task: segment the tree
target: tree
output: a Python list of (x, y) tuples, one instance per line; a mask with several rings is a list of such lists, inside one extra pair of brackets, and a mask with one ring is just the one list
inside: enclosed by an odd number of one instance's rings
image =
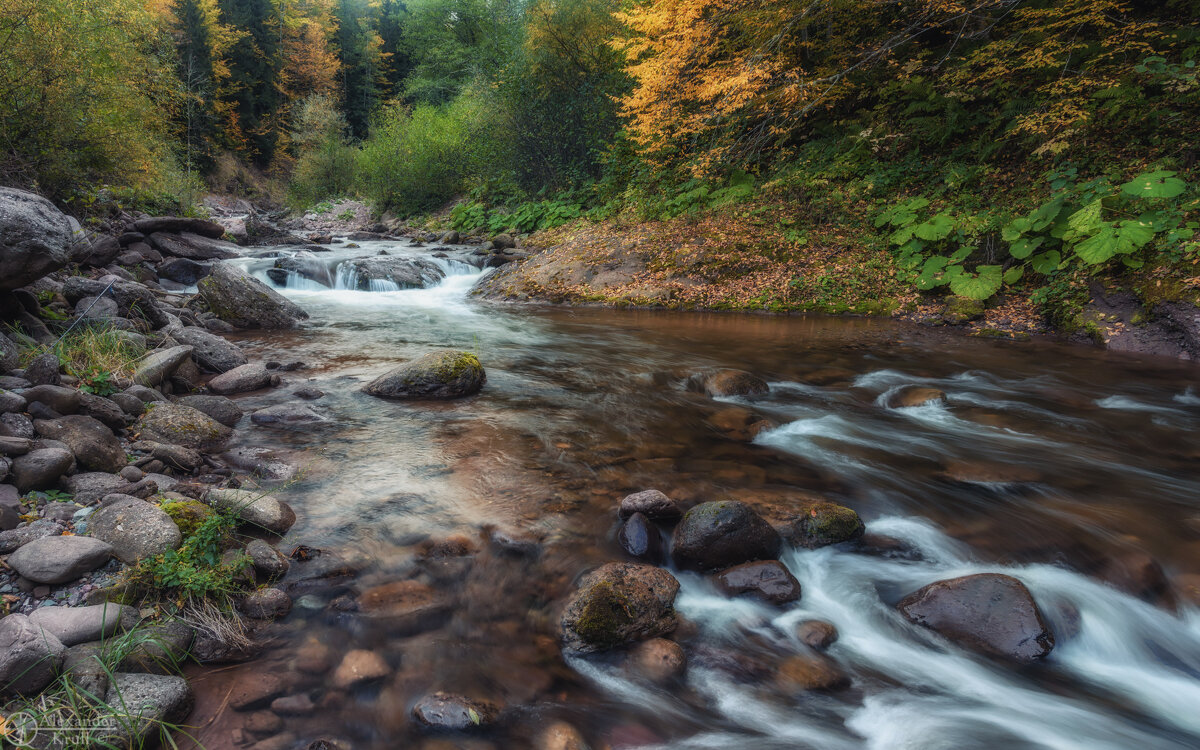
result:
[(382, 41), (376, 30), (378, 19), (378, 7), (369, 0), (338, 0), (338, 52), (341, 63), (341, 78), (343, 111), (355, 138), (366, 138), (371, 117), (380, 103), (380, 92), (383, 75)]
[(282, 60), (282, 20), (278, 5), (271, 0), (218, 0), (221, 22), (242, 32), (229, 48), (227, 55), (230, 74), (219, 94), (232, 115), (227, 132), (229, 144), (243, 151), (258, 166), (266, 168), (274, 157), (279, 137), (284, 99), (280, 72)]

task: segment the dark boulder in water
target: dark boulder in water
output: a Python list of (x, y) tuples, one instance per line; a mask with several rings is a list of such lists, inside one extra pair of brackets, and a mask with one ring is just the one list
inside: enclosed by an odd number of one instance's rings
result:
[(1043, 658), (1054, 648), (1055, 639), (1031, 594), (1022, 582), (1011, 576), (999, 574), (977, 574), (933, 583), (905, 597), (897, 606), (900, 612), (913, 623), (932, 629), (957, 644), (987, 654), (1016, 661), (1027, 662)]
[(702, 503), (686, 513), (676, 529), (673, 554), (674, 561), (680, 568), (698, 570), (718, 570), (754, 560), (772, 559), (777, 556), (781, 543), (780, 535), (749, 506), (735, 500)]
[(801, 596), (801, 585), (791, 573), (777, 560), (766, 560), (741, 564), (720, 572), (715, 578), (716, 585), (725, 593), (734, 596), (747, 595), (755, 597), (772, 604), (781, 605), (799, 600)]
[(663, 558), (663, 543), (661, 535), (657, 528), (642, 513), (635, 513), (626, 520), (618, 532), (618, 540), (625, 552), (633, 558), (653, 563), (661, 562)]
[(829, 502), (814, 502), (803, 508), (793, 522), (790, 536), (792, 541), (799, 546), (812, 549), (861, 538), (865, 532), (865, 526), (856, 512), (850, 508)]
[(667, 571), (653, 566), (628, 563), (609, 563), (584, 576), (576, 592), (568, 604), (561, 621), (563, 643), (567, 650), (577, 652), (593, 652), (664, 635), (673, 631), (677, 624), (674, 601), (679, 589), (679, 582)]

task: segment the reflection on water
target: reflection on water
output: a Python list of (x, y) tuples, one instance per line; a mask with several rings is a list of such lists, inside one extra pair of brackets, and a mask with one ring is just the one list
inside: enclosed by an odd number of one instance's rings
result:
[[(243, 397), (245, 408), (277, 404), (303, 383), (327, 394), (313, 404), (329, 421), (297, 430), (242, 426), (243, 444), (282, 447), (306, 469), (300, 481), (283, 491), (302, 519), (281, 546), (303, 543), (327, 552), (310, 563), (295, 563), (284, 585), (298, 602), (264, 657), (249, 665), (200, 674), (199, 739), (212, 748), (258, 739), (246, 714), (221, 708), (230, 684), (248, 673), (273, 672), (314, 707), (285, 716), (282, 748), (329, 736), (356, 747), (529, 748), (538, 730), (560, 718), (579, 728), (594, 748), (1189, 748), (1200, 742), (1200, 613), (1172, 583), (1200, 571), (1197, 367), (1041, 342), (1019, 344), (972, 339), (883, 321), (494, 306), (467, 299), (476, 274), (460, 263), (433, 289), (383, 292), (296, 288), (284, 290), (313, 316), (305, 330), (245, 338), (244, 345), (264, 359), (305, 362), (285, 389)], [(695, 659), (683, 686), (667, 691), (630, 680), (610, 659), (562, 659), (555, 640), (558, 609), (580, 572), (623, 555), (614, 538), (617, 502), (624, 494), (656, 486), (685, 504), (731, 496), (769, 510), (818, 494), (857, 508), (893, 555), (833, 548), (785, 553), (783, 561), (803, 584), (803, 599), (783, 610), (721, 596), (700, 576), (682, 572), (678, 609), (688, 625), (676, 636), (690, 654), (724, 652), (747, 669), (723, 669), (730, 659)], [(893, 609), (901, 596), (935, 580), (984, 571), (1006, 571), (1028, 584), (1059, 638), (1047, 662), (1020, 670), (967, 653), (907, 624)], [(452, 403), (387, 403), (357, 392), (362, 383), (406, 359), (446, 346), (477, 352), (489, 378), (481, 395)], [(853, 680), (846, 692), (794, 695), (776, 686), (774, 668), (799, 648), (794, 626), (813, 617), (834, 623), (841, 635), (828, 654)], [(504, 707), (501, 726), (471, 739), (422, 740), (408, 714), (415, 699), (432, 690), (457, 691)], [(771, 382), (771, 394), (756, 401), (712, 400), (683, 389), (686, 374), (713, 365), (751, 370)], [(433, 603), (421, 623), (381, 616), (363, 604), (414, 580)], [(334, 673), (345, 651), (369, 649), (385, 660), (389, 676), (369, 684), (339, 689)], [(947, 402), (889, 409), (890, 395), (910, 384), (942, 390)], [(487, 540), (491, 528), (542, 539), (540, 556), (521, 555)], [(366, 256), (392, 245), (364, 242)], [(247, 263), (260, 274), (269, 261)]]

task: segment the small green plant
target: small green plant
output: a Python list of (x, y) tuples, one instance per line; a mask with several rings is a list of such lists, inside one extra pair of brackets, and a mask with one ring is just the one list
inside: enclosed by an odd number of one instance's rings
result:
[(335, 217), (340, 221), (348, 222), (355, 220), (357, 216), (354, 210), (346, 210), (339, 214)]
[(231, 539), (237, 522), (236, 515), (231, 513), (215, 513), (197, 524), (178, 549), (168, 551), (142, 561), (134, 568), (126, 572), (124, 580), (127, 590), (171, 603), (181, 608), (200, 601), (216, 602), (231, 608), (233, 598), (242, 592), (245, 587), (239, 580), (239, 574), (248, 566), (248, 559), (244, 555), (230, 562), (222, 562), (222, 552)]
[(93, 369), (87, 373), (80, 376), (81, 384), (79, 390), (99, 396), (106, 397), (115, 393), (119, 390), (113, 381), (112, 373), (107, 371)]
[(56, 489), (29, 492), (25, 497), (27, 505), (32, 500), (39, 500), (45, 502), (69, 502), (73, 501), (73, 495)]

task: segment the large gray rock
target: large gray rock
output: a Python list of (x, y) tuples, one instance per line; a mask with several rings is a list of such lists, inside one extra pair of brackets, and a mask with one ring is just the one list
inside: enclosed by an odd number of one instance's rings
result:
[(626, 563), (609, 563), (589, 573), (581, 579), (577, 590), (568, 603), (561, 621), (563, 643), (568, 650), (576, 652), (594, 652), (671, 633), (677, 625), (674, 602), (679, 589), (679, 582), (666, 570), (652, 566)]
[(78, 536), (49, 536), (29, 542), (8, 557), (7, 563), (22, 576), (36, 583), (57, 584), (69, 582), (107, 563), (113, 554), (113, 547), (102, 540)]
[(70, 450), (56, 447), (51, 447), (31, 451), (14, 459), (11, 471), (14, 484), (22, 494), (34, 490), (52, 489), (64, 474), (68, 473), (76, 461)]
[(35, 194), (3, 186), (0, 190), (0, 290), (13, 290), (26, 285), (68, 264), (81, 237), (76, 231), (77, 225), (49, 201)]
[(218, 239), (222, 237), (225, 231), (223, 226), (213, 221), (196, 218), (172, 216), (142, 218), (134, 222), (134, 230), (144, 235), (148, 235), (159, 232), (172, 233), (181, 233), (188, 232), (212, 239)]
[(166, 733), (165, 725), (182, 723), (191, 712), (194, 705), (194, 697), (190, 686), (185, 678), (177, 676), (118, 672), (112, 675), (104, 703), (111, 709), (112, 721), (105, 721), (105, 715), (99, 716), (98, 725), (108, 727), (100, 737), (93, 737), (93, 747), (139, 747), (157, 745), (159, 737)]
[(44, 632), (23, 615), (13, 614), (0, 620), (0, 696), (13, 695), (32, 695), (39, 692), (54, 680), (62, 661), (65, 648), (53, 635)]
[(295, 523), (296, 517), (294, 511), (286, 504), (269, 495), (245, 490), (227, 489), (210, 489), (205, 497), (206, 502), (217, 510), (224, 512), (234, 511), (242, 522), (280, 535), (284, 534)]
[(0, 375), (17, 367), (19, 363), (19, 350), (16, 344), (9, 339), (4, 335), (0, 333)]
[(20, 394), (29, 403), (39, 402), (44, 404), (60, 414), (72, 414), (78, 411), (82, 402), (80, 392), (74, 389), (56, 385), (43, 384), (26, 389)]
[(145, 559), (179, 547), (182, 541), (181, 532), (170, 516), (157, 505), (131, 496), (115, 494), (105, 497), (100, 506), (87, 520), (88, 535), (112, 545), (114, 555), (124, 563), (133, 564)]
[(168, 378), (193, 354), (194, 348), (189, 345), (180, 345), (173, 347), (149, 352), (135, 363), (133, 379), (139, 385), (152, 387), (158, 385)]
[(1055, 645), (1055, 639), (1028, 589), (1016, 578), (1000, 574), (977, 574), (933, 583), (905, 597), (897, 606), (901, 613), (912, 622), (934, 630), (953, 642), (983, 653), (1019, 662), (1030, 662), (1047, 656)]
[(106, 294), (116, 300), (122, 318), (141, 318), (157, 329), (169, 324), (169, 319), (160, 307), (157, 299), (149, 289), (138, 283), (110, 275), (95, 280), (79, 276), (69, 277), (64, 283), (62, 293), (73, 306), (83, 297), (98, 297)]
[(23, 412), (26, 408), (28, 403), (26, 399), (21, 395), (11, 391), (0, 389), (0, 414), (15, 413)]
[(365, 291), (385, 291), (393, 289), (409, 289), (434, 287), (445, 278), (444, 270), (435, 263), (427, 259), (401, 256), (377, 256), (347, 261), (339, 270), (340, 274), (344, 273), (351, 279), (350, 286)]
[(280, 427), (297, 427), (327, 421), (325, 417), (304, 403), (289, 402), (258, 410), (251, 415), (251, 422), (260, 425), (268, 425)]
[(35, 385), (49, 385), (56, 386), (61, 384), (60, 363), (57, 355), (51, 352), (46, 352), (34, 358), (25, 368), (24, 377)]
[(174, 339), (193, 348), (192, 356), (201, 368), (209, 372), (223, 373), (246, 364), (247, 360), (241, 349), (235, 344), (200, 327), (187, 326), (171, 334)]
[(99, 421), (90, 417), (81, 415), (69, 415), (56, 420), (39, 420), (35, 422), (35, 427), (40, 435), (66, 444), (74, 455), (80, 466), (93, 471), (109, 472), (116, 473), (128, 463), (120, 441), (109, 428)]
[(206, 452), (216, 451), (226, 443), (232, 435), (231, 429), (217, 422), (205, 414), (195, 409), (177, 404), (163, 403), (156, 403), (143, 414), (138, 423), (138, 429), (143, 439), (159, 442), (179, 445)]
[(676, 529), (672, 553), (674, 561), (680, 568), (698, 570), (718, 570), (754, 560), (774, 559), (777, 555), (782, 541), (774, 528), (747, 505), (738, 501), (704, 502), (692, 508), (683, 517)]
[(136, 624), (139, 618), (138, 610), (134, 607), (112, 603), (75, 607), (61, 606), (42, 606), (29, 615), (29, 620), (36, 626), (53, 636), (65, 646), (100, 640), (130, 629)]
[(121, 430), (128, 424), (126, 414), (120, 405), (110, 399), (93, 394), (79, 391), (80, 401), (79, 413), (96, 419), (112, 430)]
[(178, 404), (192, 408), (202, 412), (218, 422), (228, 427), (234, 427), (243, 415), (243, 411), (230, 399), (223, 396), (211, 395), (191, 395), (178, 400)]
[(200, 236), (189, 232), (180, 234), (154, 233), (148, 237), (149, 243), (164, 255), (185, 258), (198, 261), (229, 259), (239, 257), (242, 253), (237, 245), (219, 240)]
[(486, 374), (477, 357), (471, 353), (459, 351), (446, 351), (427, 354), (382, 375), (364, 386), (363, 392), (377, 397), (393, 399), (430, 399), (441, 400), (458, 398), (473, 394), (481, 390), (486, 381)]
[(48, 519), (38, 519), (25, 526), (0, 532), (0, 555), (8, 554), (35, 540), (50, 536), (61, 535), (65, 529), (60, 523)]
[(242, 393), (262, 389), (268, 387), (274, 382), (273, 374), (260, 363), (241, 365), (215, 377), (208, 382), (207, 386), (214, 394), (225, 395)]
[(237, 327), (252, 329), (289, 329), (297, 327), (300, 321), (308, 318), (308, 314), (298, 306), (240, 268), (226, 263), (216, 263), (209, 275), (197, 282), (200, 295), (211, 311), (221, 319)]
[(128, 481), (115, 474), (104, 472), (83, 472), (71, 476), (65, 479), (63, 483), (76, 502), (85, 506), (97, 503), (105, 496), (122, 491), (130, 485)]
[(186, 285), (193, 285), (211, 273), (212, 264), (199, 262), (190, 259), (177, 257), (167, 259), (157, 265), (156, 269), (160, 277)]

